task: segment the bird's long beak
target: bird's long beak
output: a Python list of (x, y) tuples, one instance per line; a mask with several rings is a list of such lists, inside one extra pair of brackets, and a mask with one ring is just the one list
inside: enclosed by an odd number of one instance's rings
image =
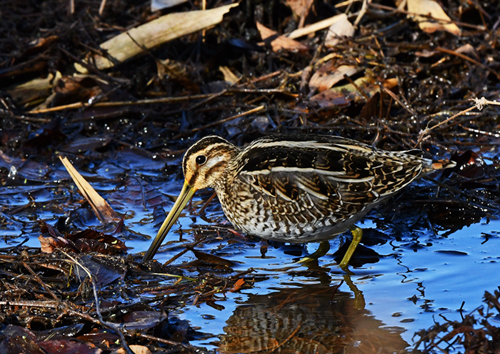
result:
[(156, 236), (150, 246), (143, 259), (143, 262), (147, 261), (153, 258), (164, 239), (186, 205), (196, 191), (196, 189), (189, 186), (187, 182), (185, 181), (182, 189), (173, 207), (166, 218)]

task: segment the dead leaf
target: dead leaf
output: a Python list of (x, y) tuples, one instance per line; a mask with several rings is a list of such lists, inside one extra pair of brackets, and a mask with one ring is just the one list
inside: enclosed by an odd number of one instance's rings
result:
[(311, 97), (309, 101), (317, 105), (317, 107), (323, 108), (330, 107), (343, 107), (348, 106), (350, 102), (343, 93), (337, 92), (330, 90), (326, 90)]
[(53, 237), (43, 237), (41, 234), (38, 238), (41, 248), (41, 252), (50, 254), (54, 252), (54, 250), (60, 248), (65, 249), (69, 247), (69, 248), (74, 249), (67, 243), (69, 242), (60, 237), (55, 238)]
[[(147, 23), (120, 34), (101, 44), (100, 48), (109, 55), (105, 57), (97, 55), (85, 60), (85, 62), (95, 66), (99, 70), (110, 68), (135, 56), (142, 53), (146, 50), (154, 47), (166, 42), (180, 37), (215, 25), (221, 22), (224, 14), (230, 11), (231, 8), (238, 6), (238, 4), (232, 4), (209, 10), (194, 11), (181, 13), (174, 13), (166, 15)], [(76, 70), (83, 73), (87, 72), (87, 68), (75, 63)]]
[(233, 287), (230, 289), (228, 290), (231, 292), (235, 292), (241, 289), (241, 288), (245, 282), (244, 279), (240, 278), (235, 282), (235, 283)]
[(83, 231), (74, 233), (66, 236), (66, 239), (74, 242), (76, 250), (83, 253), (96, 252), (103, 254), (112, 255), (121, 253), (127, 250), (125, 243), (113, 236), (102, 233), (91, 229), (88, 229)]
[(224, 76), (224, 80), (229, 83), (232, 84), (238, 83), (239, 79), (227, 66), (220, 66), (219, 69), (223, 74)]
[(131, 332), (144, 330), (156, 327), (158, 324), (167, 318), (165, 313), (160, 312), (156, 311), (134, 311), (126, 314), (126, 315), (119, 319), (121, 326), (126, 330)]
[(7, 92), (13, 99), (18, 105), (32, 104), (32, 102), (37, 100), (44, 99), (50, 95), (54, 86), (54, 83), (58, 81), (62, 77), (61, 73), (57, 71), (55, 76), (52, 74), (50, 72), (46, 78), (37, 78), (19, 85), (14, 86), (8, 89)]
[(315, 74), (311, 78), (309, 82), (310, 89), (313, 90), (323, 91), (328, 89), (340, 81), (344, 79), (344, 75), (351, 76), (360, 71), (362, 69), (356, 66), (348, 65), (341, 65), (336, 68), (331, 60), (317, 70)]
[(339, 20), (331, 25), (327, 33), (325, 40), (325, 47), (333, 47), (343, 38), (349, 38), (353, 36), (355, 32), (355, 28), (349, 21), (346, 14), (341, 14)]
[(78, 138), (74, 139), (67, 144), (60, 149), (65, 152), (74, 153), (84, 153), (84, 152), (104, 147), (112, 140), (112, 136), (99, 136), (95, 137), (86, 137)]
[(256, 22), (257, 28), (259, 31), (263, 40), (267, 43), (270, 43), (274, 52), (284, 49), (290, 51), (305, 51), (309, 49), (308, 47), (301, 43), (292, 39), (279, 35), (278, 33), (264, 26), (258, 22)]
[[(367, 99), (358, 91), (361, 90), (369, 97), (371, 97), (380, 90), (379, 83), (373, 77), (364, 76), (354, 80), (354, 85), (350, 83), (346, 85), (342, 86), (333, 87), (331, 90), (335, 92), (343, 93), (347, 99), (351, 100), (355, 102), (365, 101)], [(383, 86), (390, 89), (398, 84), (397, 78), (391, 78), (383, 81)]]
[(50, 46), (58, 40), (59, 40), (59, 37), (55, 35), (50, 35), (52, 36), (46, 37), (36, 38), (30, 42), (29, 47), (25, 50), (24, 55), (32, 55), (36, 53), (38, 53), (44, 50), (48, 47)]
[[(348, 105), (351, 101), (358, 102), (366, 100), (364, 95), (359, 92), (358, 87), (370, 98), (380, 90), (379, 83), (372, 78), (364, 76), (355, 80), (354, 82), (356, 86), (350, 83), (346, 85), (334, 87), (328, 90), (322, 92), (310, 98), (310, 102), (315, 104), (322, 108), (325, 108), (335, 106), (340, 106), (340, 107)], [(391, 78), (386, 80), (382, 83), (384, 87), (386, 87), (390, 89), (394, 87), (398, 84), (398, 80), (395, 78)]]
[[(92, 343), (81, 342), (71, 338), (60, 338), (58, 339), (49, 339), (41, 341), (37, 343), (43, 350), (43, 352), (47, 353), (74, 354), (101, 354), (104, 352), (98, 348)], [(30, 351), (30, 354), (36, 352)]]
[[(439, 30), (447, 31), (455, 35), (460, 35), (461, 31), (451, 20), (438, 3), (433, 0), (407, 0), (408, 13), (409, 11), (411, 13), (410, 17), (417, 21), (421, 30), (428, 33), (432, 33)], [(425, 16), (430, 16), (431, 18)]]
[(166, 58), (168, 59), (162, 60), (156, 60), (158, 71), (158, 77), (164, 77), (168, 75), (169, 79), (182, 80), (188, 75), (188, 69), (185, 63), (181, 63), (181, 62), (170, 59)]
[(286, 2), (289, 6), (293, 12), (293, 13), (297, 15), (300, 19), (298, 27), (301, 28), (303, 27), (305, 19), (308, 15), (310, 11), (311, 7), (314, 2), (314, 0), (286, 0)]
[(89, 203), (98, 219), (104, 224), (117, 220), (119, 217), (111, 207), (94, 189), (77, 171), (66, 157), (59, 157), (65, 167), (82, 194)]
[(231, 267), (235, 265), (234, 261), (227, 260), (218, 256), (199, 251), (192, 249), (191, 251), (193, 252), (197, 259), (207, 264), (211, 264), (216, 265)]
[[(151, 354), (151, 352), (147, 347), (139, 345), (129, 345), (130, 350), (135, 354)], [(123, 348), (119, 348), (119, 349), (112, 353), (115, 354), (126, 354), (125, 350)]]
[(481, 59), (480, 58), (474, 47), (470, 44), (468, 43), (464, 45), (453, 51), (460, 54), (463, 54), (473, 58), (479, 61)]

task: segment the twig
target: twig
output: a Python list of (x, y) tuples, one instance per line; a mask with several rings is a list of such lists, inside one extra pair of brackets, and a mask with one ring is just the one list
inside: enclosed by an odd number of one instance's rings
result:
[(28, 270), (39, 284), (53, 297), (56, 302), (60, 303), (60, 299), (54, 294), (51, 288), (40, 279), (38, 275), (34, 272), (30, 266), (23, 261), (22, 262), (23, 266)]
[[(132, 101), (106, 102), (99, 102), (92, 105), (92, 107), (108, 107), (125, 106), (144, 105), (148, 104), (169, 103), (181, 102), (189, 100), (209, 98), (214, 94), (201, 94), (199, 95), (192, 95), (177, 97), (165, 97), (161, 98)], [(49, 108), (30, 111), (29, 113), (35, 114), (40, 113), (46, 113), (70, 109), (78, 109), (91, 106), (91, 105), (83, 102), (77, 102), (71, 104)]]
[(356, 90), (368, 101), (370, 98), (366, 92), (353, 80), (346, 74), (344, 74), (343, 77), (346, 80), (352, 85), (353, 85)]
[(102, 15), (104, 11), (104, 9), (106, 5), (106, 0), (102, 0), (99, 8), (99, 16), (103, 16)]
[(227, 118), (214, 122), (205, 125), (200, 127), (195, 128), (187, 132), (184, 132), (179, 134), (172, 139), (178, 139), (187, 135), (189, 135), (195, 132), (216, 126), (220, 124), (222, 124), (235, 119), (241, 117), (255, 113), (265, 110), (265, 107), (266, 106), (262, 105), (255, 108), (251, 109), (247, 111)]
[(198, 216), (202, 214), (208, 206), (213, 199), (217, 196), (216, 192), (214, 192), (208, 200), (207, 200), (196, 214)]
[(440, 126), (445, 124), (459, 116), (463, 115), (468, 112), (474, 109), (482, 110), (485, 105), (500, 105), (500, 102), (492, 101), (485, 99), (487, 98), (481, 97), (483, 98), (475, 98), (473, 99), (475, 103), (473, 106), (466, 109), (454, 115), (443, 121), (438, 123), (430, 128), (426, 128), (420, 131), (419, 136), (417, 143), (415, 147), (417, 147), (425, 138), (429, 133), (431, 131), (435, 129)]
[(85, 271), (91, 281), (95, 300), (96, 312), (98, 316), (99, 322), (102, 326), (112, 329), (114, 331), (119, 335), (123, 349), (129, 354), (135, 354), (131, 350), (126, 342), (123, 332), (119, 330), (119, 328), (112, 324), (104, 321), (104, 320), (100, 311), (100, 307), (95, 280), (91, 272), (77, 260), (73, 257), (61, 249), (59, 250)]
[(165, 261), (164, 266), (171, 264), (173, 262), (184, 254), (191, 250), (196, 246), (207, 239), (205, 237), (203, 238), (191, 245), (186, 245), (186, 248), (174, 256), (166, 262)]
[(386, 93), (390, 96), (396, 101), (406, 110), (414, 117), (418, 116), (417, 115), (409, 106), (409, 105), (402, 102), (401, 101), (393, 92), (386, 87), (382, 85), (381, 87), (384, 91)]
[(466, 27), (481, 31), (485, 31), (487, 29), (483, 26), (479, 26), (466, 23), (458, 21), (451, 20), (439, 19), (433, 17), (429, 15), (425, 15), (411, 12), (396, 8), (379, 4), (374, 3), (370, 3), (369, 6), (370, 7), (391, 11), (395, 13), (399, 13), (408, 15), (424, 17), (428, 18), (435, 21), (439, 23), (452, 23), (458, 26)]
[(439, 47), (435, 49), (440, 52), (445, 53), (452, 55), (454, 55), (460, 58), (468, 61), (488, 71), (493, 74), (499, 79), (500, 79), (500, 74), (494, 70), (483, 64), (473, 59), (468, 56), (445, 48)]
[(302, 326), (302, 321), (297, 327), (284, 341), (280, 343), (270, 351), (271, 353), (277, 350), (277, 349), (281, 347), (287, 342), (294, 336), (296, 335), (299, 330), (300, 330)]

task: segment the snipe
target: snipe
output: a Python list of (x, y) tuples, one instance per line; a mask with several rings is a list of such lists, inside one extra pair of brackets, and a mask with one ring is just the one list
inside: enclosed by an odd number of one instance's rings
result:
[(451, 167), (452, 163), (436, 162), (423, 158), (420, 150), (394, 152), (379, 150), (365, 144), (341, 137), (310, 135), (276, 136), (257, 139), (245, 148), (240, 148), (217, 136), (207, 136), (190, 147), (183, 158), (184, 185), (176, 202), (145, 255), (143, 261), (151, 259), (185, 206), (197, 190), (211, 187), (215, 189), (226, 216), (236, 229), (265, 239), (293, 243), (322, 242), (319, 250), (312, 257), (317, 258), (329, 250), (328, 240), (350, 228), (353, 234), (353, 241), (339, 266), (345, 268), (361, 239), (362, 231), (353, 225), (363, 217), (376, 205), (399, 191), (417, 178), (436, 169)]

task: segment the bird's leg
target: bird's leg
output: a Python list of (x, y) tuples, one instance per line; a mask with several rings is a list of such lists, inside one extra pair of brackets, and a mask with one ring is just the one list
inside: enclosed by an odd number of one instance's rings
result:
[(351, 243), (348, 249), (339, 265), (339, 267), (345, 270), (348, 266), (348, 264), (362, 238), (362, 233), (363, 235), (362, 229), (354, 225), (353, 225), (349, 227), (349, 228), (352, 234), (353, 238)]
[(330, 247), (330, 245), (328, 241), (321, 241), (319, 247), (315, 252), (310, 255), (305, 257), (298, 261), (298, 263), (305, 263), (310, 262), (319, 258), (325, 255), (329, 251)]

